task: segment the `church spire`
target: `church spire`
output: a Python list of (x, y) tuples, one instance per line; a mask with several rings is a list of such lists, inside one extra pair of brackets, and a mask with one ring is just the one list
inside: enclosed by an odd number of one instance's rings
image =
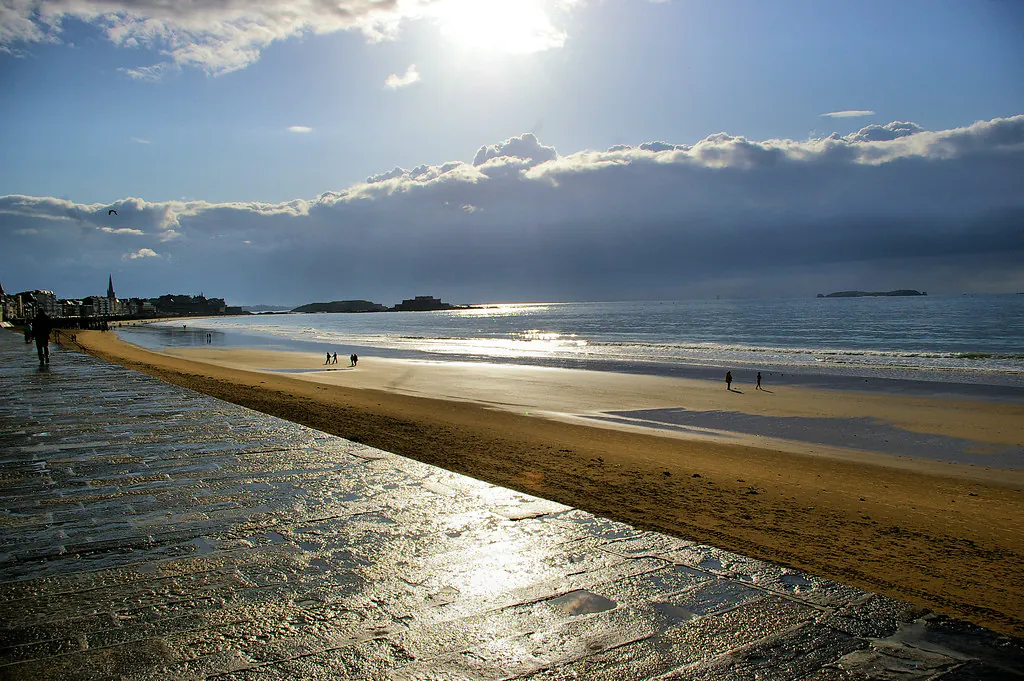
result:
[(112, 281), (112, 275), (109, 275), (107, 294), (107, 299), (113, 299), (116, 297), (115, 294)]

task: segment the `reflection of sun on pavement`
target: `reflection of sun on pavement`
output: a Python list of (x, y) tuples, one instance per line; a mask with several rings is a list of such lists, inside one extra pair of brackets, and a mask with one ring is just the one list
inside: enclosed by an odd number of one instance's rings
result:
[(464, 563), (465, 571), (451, 576), (451, 584), (467, 595), (484, 597), (505, 593), (528, 585), (537, 581), (538, 573), (543, 571), (545, 567), (542, 560), (545, 554), (527, 544), (507, 542), (502, 542), (479, 547)]

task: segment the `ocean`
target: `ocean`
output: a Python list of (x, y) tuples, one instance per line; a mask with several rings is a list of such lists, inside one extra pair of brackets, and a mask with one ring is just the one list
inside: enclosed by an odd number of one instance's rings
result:
[(210, 333), (213, 347), (251, 347), (351, 354), (430, 360), (512, 363), (717, 379), (730, 369), (740, 381), (760, 370), (774, 382), (848, 388), (866, 383), (911, 392), (935, 392), (937, 382), (943, 390), (1024, 400), (1024, 295), (996, 295), (624, 302), (498, 304), (451, 311), (344, 314), (272, 314), (194, 319), (119, 328), (125, 340), (150, 348), (205, 346)]

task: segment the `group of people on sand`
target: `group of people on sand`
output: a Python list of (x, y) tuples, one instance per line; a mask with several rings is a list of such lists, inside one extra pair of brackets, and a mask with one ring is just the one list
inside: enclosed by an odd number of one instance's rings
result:
[[(326, 358), (325, 365), (332, 365), (337, 364), (338, 360), (336, 352), (332, 354), (331, 352), (326, 353)], [(349, 356), (350, 362), (350, 367), (355, 367), (358, 362), (358, 355), (354, 353)]]
[[(732, 390), (731, 386), (733, 378), (731, 372), (732, 371), (727, 371), (725, 376), (725, 380), (727, 385), (727, 390), (731, 391)], [(756, 376), (756, 383), (755, 390), (763, 390), (762, 385), (761, 387), (762, 377), (761, 372), (758, 372)]]

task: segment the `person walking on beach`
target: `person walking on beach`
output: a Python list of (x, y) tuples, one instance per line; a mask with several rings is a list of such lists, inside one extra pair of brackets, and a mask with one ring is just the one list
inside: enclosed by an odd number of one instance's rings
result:
[(332, 354), (332, 359), (331, 363), (332, 365), (337, 364), (338, 359), (337, 358), (337, 354), (336, 352)]
[(40, 309), (37, 314), (32, 323), (33, 334), (35, 341), (40, 365), (49, 364), (49, 354), (48, 343), (52, 327), (52, 323), (49, 317), (44, 310)]
[(727, 390), (731, 391), (731, 387), (732, 377), (731, 371), (727, 371), (725, 378), (725, 380), (727, 384)]
[(760, 372), (757, 373), (756, 381), (756, 385), (755, 389), (758, 390), (762, 390), (761, 383), (762, 377)]
[(331, 362), (331, 353), (327, 351), (326, 356), (325, 365), (329, 365)]

